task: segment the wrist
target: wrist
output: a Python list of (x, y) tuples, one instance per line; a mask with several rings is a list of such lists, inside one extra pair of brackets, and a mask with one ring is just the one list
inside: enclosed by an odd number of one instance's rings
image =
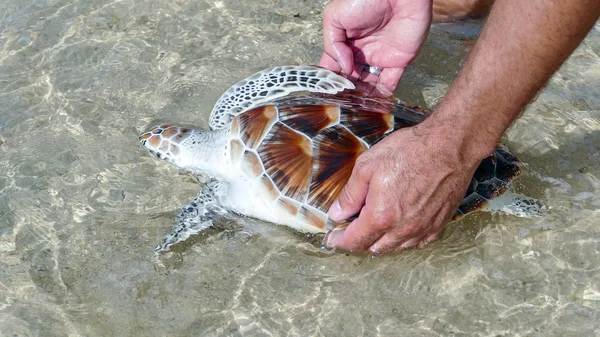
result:
[(447, 104), (443, 104), (434, 110), (431, 116), (424, 121), (421, 126), (430, 130), (432, 137), (434, 137), (437, 144), (451, 153), (455, 153), (462, 162), (478, 165), (485, 158), (489, 156), (493, 152), (504, 132), (507, 128), (502, 125), (496, 125), (492, 119), (487, 119), (471, 114), (466, 110), (461, 109), (458, 105)]

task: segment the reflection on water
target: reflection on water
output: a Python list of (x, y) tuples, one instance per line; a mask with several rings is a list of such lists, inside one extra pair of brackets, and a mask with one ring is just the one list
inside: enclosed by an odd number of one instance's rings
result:
[[(204, 126), (213, 103), (229, 85), (257, 70), (279, 64), (316, 64), (321, 50), (320, 26), (322, 1), (114, 1), (21, 1), (0, 2), (0, 175), (0, 335), (86, 336), (285, 335), (530, 335), (534, 336), (597, 335), (600, 312), (600, 228), (600, 95), (600, 29), (599, 25), (507, 134), (504, 141), (528, 166), (516, 189), (542, 200), (551, 210), (541, 218), (524, 219), (502, 215), (477, 214), (451, 226), (444, 240), (424, 250), (385, 257), (349, 256), (322, 251), (303, 236), (283, 228), (241, 218), (220, 219), (221, 230), (211, 230), (158, 261), (152, 258), (151, 249), (170, 226), (175, 212), (201, 188), (194, 179), (155, 162), (137, 145), (137, 134), (149, 124), (160, 120)], [(435, 26), (421, 55), (396, 93), (410, 103), (432, 105), (440, 99), (460, 67), (477, 32), (478, 24)]]

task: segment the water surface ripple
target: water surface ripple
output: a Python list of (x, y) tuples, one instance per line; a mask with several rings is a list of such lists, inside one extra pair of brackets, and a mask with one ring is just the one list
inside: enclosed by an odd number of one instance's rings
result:
[[(322, 251), (308, 239), (290, 230), (237, 217), (220, 219), (221, 230), (210, 230), (157, 261), (151, 257), (152, 248), (171, 225), (175, 212), (198, 192), (200, 185), (192, 178), (154, 161), (137, 143), (137, 134), (153, 122), (164, 121), (206, 126), (208, 114), (217, 97), (231, 84), (260, 69), (279, 64), (316, 64), (321, 52), (321, 18), (324, 1), (189, 1), (9, 0), (0, 3), (0, 336), (239, 336), (243, 335), (276, 336), (594, 336), (600, 334), (600, 177), (600, 31), (598, 25), (506, 135), (505, 144), (529, 165), (517, 184), (517, 190), (544, 201), (549, 211), (542, 217), (525, 219), (499, 214), (475, 214), (451, 226), (444, 239), (423, 250), (385, 257), (350, 256)], [(479, 22), (435, 26), (421, 54), (396, 94), (410, 103), (432, 106), (443, 96), (477, 35)]]

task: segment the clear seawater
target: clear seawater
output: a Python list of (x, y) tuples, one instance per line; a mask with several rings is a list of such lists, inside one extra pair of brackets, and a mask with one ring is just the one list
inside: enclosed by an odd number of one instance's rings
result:
[[(514, 187), (520, 192), (540, 199), (549, 209), (543, 217), (521, 218), (503, 214), (478, 213), (450, 226), (443, 240), (424, 249), (375, 258), (322, 251), (314, 240), (285, 228), (238, 217), (220, 219), (218, 230), (210, 230), (156, 260), (151, 250), (170, 227), (177, 210), (200, 190), (198, 181), (154, 160), (137, 143), (138, 134), (156, 121), (182, 123), (205, 127), (213, 103), (229, 85), (263, 68), (286, 64), (317, 64), (321, 51), (321, 18), (324, 1), (256, 0), (191, 1), (5, 0), (0, 1), (0, 336), (546, 336), (600, 336), (600, 29), (598, 25), (508, 132), (503, 142), (528, 165)], [(465, 59), (481, 22), (435, 26), (422, 52), (407, 73), (396, 95), (409, 103), (433, 106), (443, 95)]]

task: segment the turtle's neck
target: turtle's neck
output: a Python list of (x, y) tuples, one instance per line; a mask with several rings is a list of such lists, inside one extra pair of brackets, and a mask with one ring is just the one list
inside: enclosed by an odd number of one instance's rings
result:
[(189, 170), (195, 173), (223, 179), (226, 179), (230, 172), (228, 148), (227, 144), (229, 132), (228, 130), (204, 131), (190, 130), (187, 138), (179, 143), (180, 153), (177, 159), (172, 164), (183, 169)]
[(223, 179), (227, 179), (230, 172), (228, 144), (229, 133), (228, 129), (213, 131), (201, 131), (185, 127), (177, 126), (166, 124), (155, 126), (155, 127), (139, 136), (140, 143), (159, 159), (169, 163), (178, 168), (191, 171), (195, 173)]

